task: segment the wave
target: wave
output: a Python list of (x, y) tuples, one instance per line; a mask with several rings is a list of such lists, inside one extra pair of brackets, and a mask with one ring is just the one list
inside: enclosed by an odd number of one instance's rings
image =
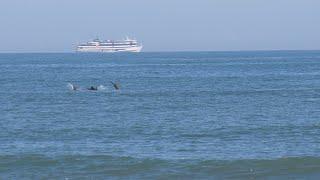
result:
[(83, 178), (92, 178), (96, 179), (108, 177), (145, 178), (162, 178), (160, 179), (181, 178), (185, 179), (194, 178), (241, 178), (245, 179), (256, 178), (307, 178), (320, 177), (320, 157), (290, 157), (275, 159), (252, 159), (230, 160), (171, 160), (159, 159), (124, 157), (101, 155), (74, 155), (56, 156), (32, 155), (2, 155), (0, 158), (0, 176), (5, 179), (26, 178), (66, 178), (72, 179)]

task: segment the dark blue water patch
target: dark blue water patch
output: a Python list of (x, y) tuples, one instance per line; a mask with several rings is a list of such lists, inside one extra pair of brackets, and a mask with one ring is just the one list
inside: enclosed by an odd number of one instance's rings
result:
[(137, 179), (146, 178), (169, 179), (191, 179), (224, 178), (230, 179), (237, 178), (235, 179), (284, 178), (292, 178), (296, 179), (315, 178), (319, 177), (320, 166), (320, 162), (319, 158), (313, 157), (290, 157), (266, 160), (262, 159), (247, 159), (230, 161), (226, 160), (173, 160), (151, 159), (138, 159), (130, 157), (117, 157), (101, 155), (86, 156), (78, 155), (74, 155), (54, 157), (49, 157), (41, 155), (20, 155), (18, 156), (1, 156), (0, 169), (2, 173), (2, 178), (9, 179), (23, 178), (40, 179), (61, 179), (76, 179), (80, 178), (89, 179), (122, 178), (132, 178)]

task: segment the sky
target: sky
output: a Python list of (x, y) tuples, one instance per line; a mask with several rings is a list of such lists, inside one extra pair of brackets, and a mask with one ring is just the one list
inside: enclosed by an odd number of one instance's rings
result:
[(143, 51), (228, 51), (251, 50), (320, 50), (320, 0), (314, 0), (0, 0), (0, 52), (73, 52), (77, 44), (89, 41), (97, 37), (101, 39), (122, 39), (126, 36), (135, 38), (142, 43), (144, 47)]

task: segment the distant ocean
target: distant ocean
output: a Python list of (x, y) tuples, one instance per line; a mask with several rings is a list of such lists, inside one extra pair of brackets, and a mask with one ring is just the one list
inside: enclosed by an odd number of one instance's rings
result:
[[(258, 51), (254, 52), (197, 52), (114, 54), (58, 54), (0, 54), (0, 179), (104, 179), (108, 178), (153, 179), (223, 179), (227, 178), (246, 179), (320, 179), (320, 51)], [(120, 91), (114, 90), (110, 81), (120, 83)], [(77, 91), (70, 90), (67, 83), (71, 83), (81, 88)], [(98, 91), (89, 91), (85, 89), (91, 86), (99, 86)]]

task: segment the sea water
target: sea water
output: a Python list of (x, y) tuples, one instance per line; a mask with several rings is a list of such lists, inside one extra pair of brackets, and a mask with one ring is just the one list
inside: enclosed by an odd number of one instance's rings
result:
[[(0, 179), (96, 179), (119, 178), (142, 179), (147, 178), (172, 179), (176, 178), (185, 179), (229, 178), (250, 179), (260, 178), (303, 179), (320, 179), (320, 51), (256, 51), (254, 52), (197, 52), (116, 54), (46, 53), (30, 54), (0, 54)], [(120, 90), (115, 90), (110, 81), (118, 83)], [(99, 86), (98, 91), (86, 90), (91, 86)], [(69, 88), (70, 84), (77, 86), (78, 90), (74, 91)]]

